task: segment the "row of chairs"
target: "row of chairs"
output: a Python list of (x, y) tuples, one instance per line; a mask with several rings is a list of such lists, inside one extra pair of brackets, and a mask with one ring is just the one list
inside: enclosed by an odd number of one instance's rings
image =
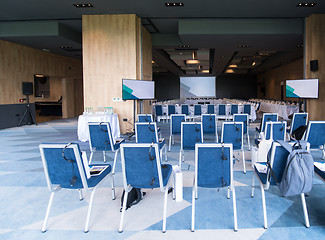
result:
[[(102, 165), (94, 165), (100, 167), (107, 167), (98, 175), (91, 175), (88, 168), (94, 166), (88, 165), (77, 143), (71, 143), (69, 144), (40, 144), (40, 151), (49, 190), (51, 191), (51, 195), (42, 229), (42, 233), (47, 230), (47, 224), (54, 195), (60, 188), (79, 190), (80, 196), (80, 200), (82, 200), (82, 190), (92, 190), (88, 208), (84, 233), (89, 231), (91, 213), (95, 191), (100, 183), (108, 176), (112, 176), (112, 185), (113, 201), (115, 198), (114, 175), (110, 164)], [(167, 201), (168, 191), (173, 184), (172, 166), (169, 164), (162, 164), (160, 158), (159, 147), (157, 143), (122, 143), (120, 147), (123, 179), (123, 186), (125, 191), (119, 228), (119, 232), (123, 231), (124, 220), (128, 193), (132, 187), (146, 189), (158, 188), (164, 194), (163, 215), (163, 224), (162, 231), (166, 232)], [(234, 230), (237, 231), (237, 216), (235, 190), (233, 183), (233, 152), (231, 144), (195, 144), (195, 172), (192, 199), (192, 213), (191, 230), (194, 231), (195, 227), (195, 201), (198, 197), (198, 187), (215, 188), (227, 187), (228, 191), (227, 198), (230, 198), (229, 192), (233, 192)], [(174, 191), (173, 192), (173, 198), (175, 198)]]
[[(226, 104), (219, 104), (218, 107), (218, 117), (221, 118), (227, 119), (231, 118), (232, 115), (240, 113), (239, 112), (239, 105), (237, 104), (232, 104), (230, 110), (230, 112), (227, 111)], [(164, 114), (162, 105), (155, 105), (155, 115), (157, 119), (157, 121), (160, 121), (160, 119), (169, 119), (172, 114), (177, 114), (176, 111), (176, 106), (174, 105), (168, 105), (167, 110), (168, 111)], [(198, 105), (194, 105), (194, 118), (202, 115), (202, 105), (196, 104)], [(190, 117), (189, 105), (183, 104), (185, 105), (181, 105), (181, 113), (179, 114), (185, 114), (189, 119)], [(243, 111), (242, 113), (246, 114), (251, 115), (251, 105), (246, 103), (243, 107)], [(215, 114), (215, 105), (210, 104), (208, 105), (207, 106), (207, 114)]]

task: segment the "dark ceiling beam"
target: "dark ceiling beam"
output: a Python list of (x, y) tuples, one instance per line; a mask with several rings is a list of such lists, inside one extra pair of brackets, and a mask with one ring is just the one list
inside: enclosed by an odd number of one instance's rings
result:
[(164, 50), (160, 49), (152, 49), (153, 60), (160, 66), (164, 68), (170, 72), (174, 73), (176, 75), (180, 76), (185, 74), (181, 68), (173, 61), (171, 60), (169, 56)]

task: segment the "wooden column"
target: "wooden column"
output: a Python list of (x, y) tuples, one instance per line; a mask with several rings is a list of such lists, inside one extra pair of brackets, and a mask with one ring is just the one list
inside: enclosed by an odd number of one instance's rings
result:
[[(309, 114), (309, 120), (325, 120), (325, 82), (325, 30), (325, 14), (314, 14), (307, 18), (306, 19), (306, 30), (305, 53), (305, 58), (306, 64), (305, 75), (307, 79), (314, 78), (319, 78), (319, 99), (307, 99), (307, 110)], [(318, 60), (318, 71), (310, 71), (310, 60)]]
[[(135, 14), (127, 14), (123, 15), (86, 15), (82, 17), (83, 27), (83, 68), (84, 90), (84, 107), (92, 107), (95, 109), (98, 107), (113, 107), (114, 113), (117, 113), (119, 117), (121, 133), (125, 133), (133, 130), (133, 101), (113, 101), (113, 98), (122, 98), (122, 79), (142, 79), (142, 70), (143, 62), (151, 62), (151, 36), (149, 41), (142, 42), (141, 30), (141, 20)], [(143, 48), (150, 49), (150, 58), (146, 57), (142, 57)], [(122, 120), (127, 118), (127, 122)]]

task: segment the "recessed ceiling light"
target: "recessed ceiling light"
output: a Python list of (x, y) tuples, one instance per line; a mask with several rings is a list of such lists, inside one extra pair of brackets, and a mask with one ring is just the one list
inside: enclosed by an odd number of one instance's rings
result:
[(252, 66), (255, 66), (256, 64), (255, 60), (252, 64)]
[(234, 73), (234, 70), (232, 69), (228, 69), (224, 72), (227, 73)]
[(190, 46), (188, 45), (179, 45), (179, 48), (190, 48)]
[(80, 3), (76, 4), (72, 4), (77, 8), (84, 8), (95, 7), (90, 3)]
[(239, 45), (236, 47), (241, 48), (249, 48), (251, 46), (247, 45)]
[(152, 64), (154, 64), (156, 62), (152, 60)]
[(297, 7), (313, 7), (317, 4), (315, 3), (299, 3), (298, 2)]
[(174, 2), (172, 3), (169, 2), (165, 3), (165, 6), (168, 7), (182, 7), (185, 5), (182, 3), (178, 2)]
[(199, 64), (200, 63), (199, 60), (191, 59), (193, 60), (186, 60), (186, 64), (192, 65), (195, 64)]
[(239, 67), (235, 64), (231, 64), (230, 63), (229, 68), (236, 68)]
[(205, 70), (200, 71), (203, 73), (209, 73), (209, 70), (207, 69)]

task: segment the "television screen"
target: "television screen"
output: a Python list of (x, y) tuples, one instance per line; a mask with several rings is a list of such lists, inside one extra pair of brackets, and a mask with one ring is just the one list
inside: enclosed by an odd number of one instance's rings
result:
[(318, 98), (318, 79), (303, 79), (299, 80), (286, 80), (286, 97), (308, 98)]
[(215, 86), (216, 81), (215, 77), (180, 77), (180, 98), (184, 98), (203, 97), (215, 97), (216, 93), (215, 94), (216, 87)]
[(154, 81), (137, 80), (127, 79), (122, 79), (122, 99), (125, 100), (129, 100), (154, 99)]

